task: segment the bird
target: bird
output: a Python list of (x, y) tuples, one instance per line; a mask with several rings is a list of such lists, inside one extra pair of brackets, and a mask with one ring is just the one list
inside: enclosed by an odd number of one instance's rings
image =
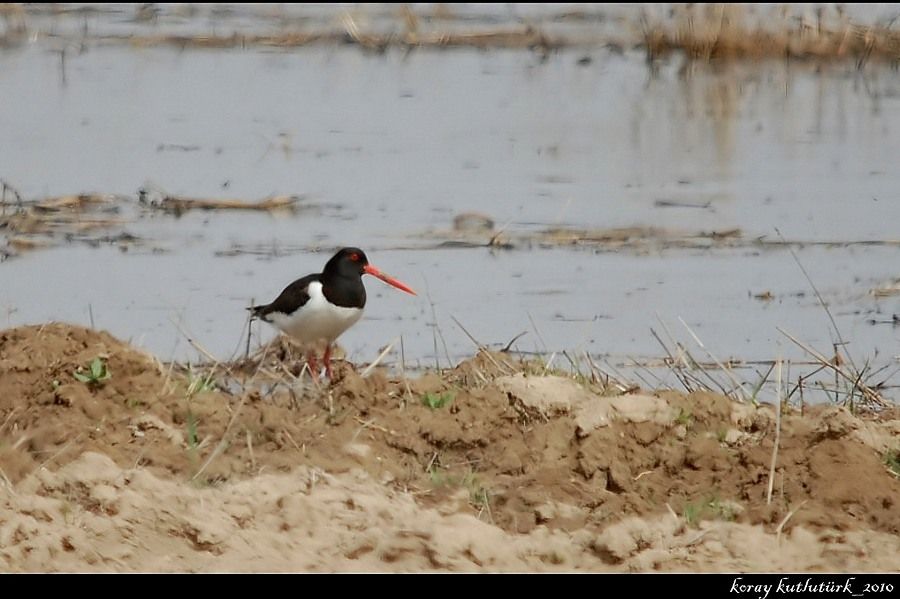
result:
[(250, 306), (251, 316), (267, 322), (298, 342), (307, 352), (307, 363), (314, 379), (318, 380), (319, 372), (315, 352), (325, 343), (323, 360), (327, 377), (334, 379), (330, 361), (332, 346), (336, 339), (360, 319), (366, 304), (366, 292), (361, 275), (369, 274), (409, 294), (417, 295), (409, 286), (387, 275), (369, 263), (367, 256), (361, 249), (354, 247), (344, 247), (329, 259), (321, 273), (310, 274), (292, 282), (270, 304)]

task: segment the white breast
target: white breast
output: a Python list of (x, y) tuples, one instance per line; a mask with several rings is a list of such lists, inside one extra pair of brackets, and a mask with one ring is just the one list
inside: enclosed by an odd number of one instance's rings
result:
[(335, 306), (327, 301), (322, 291), (322, 284), (318, 282), (311, 282), (307, 290), (309, 299), (306, 304), (290, 315), (282, 313), (272, 313), (268, 315), (271, 323), (285, 333), (303, 344), (310, 344), (324, 341), (330, 344), (360, 319), (364, 309)]

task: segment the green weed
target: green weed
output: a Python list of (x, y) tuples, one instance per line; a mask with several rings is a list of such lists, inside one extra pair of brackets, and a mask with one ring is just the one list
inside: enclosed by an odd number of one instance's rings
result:
[(687, 428), (691, 428), (694, 422), (692, 413), (681, 408), (680, 407), (679, 413), (675, 420), (676, 424), (682, 425)]
[(426, 393), (422, 400), (423, 404), (431, 409), (440, 409), (450, 404), (456, 396), (453, 392), (448, 391), (439, 395), (435, 393)]
[(894, 475), (895, 476), (900, 477), (900, 450), (888, 450), (883, 457), (883, 462)]
[(106, 381), (110, 379), (112, 375), (108, 368), (106, 362), (99, 356), (94, 358), (86, 372), (83, 372), (84, 368), (80, 367), (73, 374), (77, 380), (92, 387), (96, 387), (101, 385)]
[(213, 391), (217, 388), (216, 384), (213, 380), (213, 376), (214, 372), (211, 369), (205, 376), (201, 375), (199, 376), (194, 373), (193, 369), (191, 369), (188, 374), (188, 387), (186, 393), (187, 397), (190, 398), (200, 393), (204, 392)]
[(732, 502), (727, 501), (723, 501), (713, 494), (701, 500), (689, 503), (685, 505), (682, 511), (682, 517), (689, 526), (695, 526), (701, 519), (711, 519), (729, 521), (733, 521), (737, 516), (741, 508)]

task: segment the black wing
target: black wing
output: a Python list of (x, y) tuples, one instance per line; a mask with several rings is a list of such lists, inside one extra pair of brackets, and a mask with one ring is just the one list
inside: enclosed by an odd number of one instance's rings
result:
[(279, 312), (286, 314), (292, 313), (296, 310), (305, 305), (310, 298), (308, 291), (309, 284), (320, 280), (320, 274), (309, 275), (295, 281), (285, 288), (282, 292), (271, 304), (255, 306), (246, 309), (251, 311), (254, 316), (260, 318), (265, 321), (269, 321), (268, 315), (272, 313)]

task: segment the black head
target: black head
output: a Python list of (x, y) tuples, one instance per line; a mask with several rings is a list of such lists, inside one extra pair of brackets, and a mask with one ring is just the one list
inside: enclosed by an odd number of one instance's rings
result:
[(402, 282), (389, 276), (370, 264), (364, 252), (358, 248), (348, 247), (340, 250), (327, 262), (321, 277), (327, 289), (329, 283), (337, 279), (352, 281), (354, 286), (358, 285), (362, 289), (361, 277), (364, 273), (371, 275), (407, 293), (417, 295), (414, 291)]
[(347, 247), (338, 251), (326, 264), (323, 272), (326, 276), (353, 277), (360, 277), (364, 274), (369, 263), (365, 254), (361, 249), (352, 247)]

